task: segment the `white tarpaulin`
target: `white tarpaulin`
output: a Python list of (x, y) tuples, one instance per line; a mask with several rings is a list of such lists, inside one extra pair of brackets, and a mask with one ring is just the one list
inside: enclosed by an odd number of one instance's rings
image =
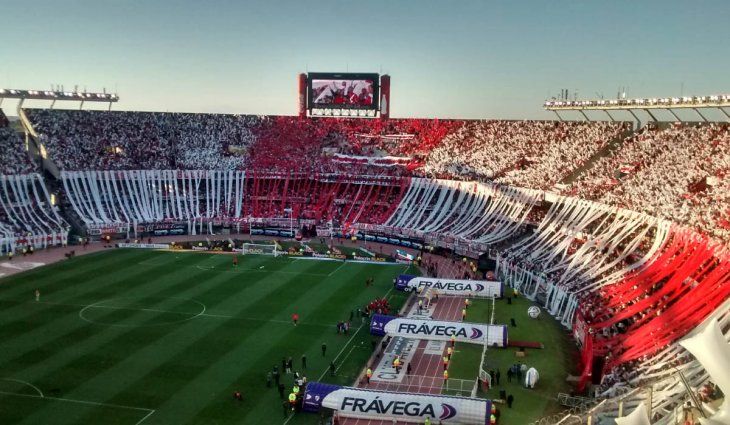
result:
[(718, 324), (717, 319), (713, 318), (698, 334), (680, 341), (681, 345), (693, 354), (702, 365), (710, 376), (711, 380), (716, 384), (725, 395), (724, 401), (714, 415), (709, 418), (700, 418), (701, 425), (726, 425), (730, 423), (730, 387), (730, 347)]
[(642, 401), (632, 413), (624, 417), (615, 419), (616, 425), (650, 425), (646, 406)]
[(539, 379), (539, 374), (535, 368), (530, 368), (526, 373), (525, 375), (525, 379), (524, 384), (526, 388), (534, 388)]
[(448, 295), (474, 297), (496, 297), (498, 298), (503, 296), (504, 288), (502, 283), (498, 281), (474, 280), (447, 279), (441, 278), (416, 277), (408, 282), (407, 289), (431, 288), (441, 294)]
[(399, 393), (367, 390), (352, 388), (342, 388), (327, 394), (322, 401), (321, 406), (339, 411), (339, 415), (361, 418), (423, 423), (427, 417), (434, 423), (455, 424), (477, 424), (481, 425), (488, 423), (491, 407), (491, 401), (484, 399), (405, 393)]
[(495, 344), (500, 347), (505, 347), (507, 343), (507, 327), (503, 325), (490, 325), (474, 323), (399, 318), (395, 318), (385, 324), (384, 330), (387, 335), (428, 340), (450, 341), (451, 335), (455, 335), (457, 341), (493, 346)]

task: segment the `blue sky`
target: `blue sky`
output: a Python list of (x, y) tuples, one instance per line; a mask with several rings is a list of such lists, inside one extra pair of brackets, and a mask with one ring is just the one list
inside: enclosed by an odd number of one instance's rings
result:
[[(728, 32), (730, 1), (692, 1), (558, 1), (288, 1), (34, 0), (29, 2), (0, 0), (2, 17), (0, 55), (0, 88), (48, 89), (52, 83), (96, 90), (117, 88), (122, 101), (114, 109), (269, 114), (295, 114), (297, 101), (296, 75), (303, 71), (385, 72), (392, 76), (392, 116), (479, 118), (551, 118), (541, 107), (543, 100), (563, 88), (578, 91), (578, 97), (615, 96), (618, 86), (629, 86), (629, 96), (678, 96), (684, 83), (684, 95), (730, 93)], [(13, 104), (6, 101), (2, 108), (11, 113)]]

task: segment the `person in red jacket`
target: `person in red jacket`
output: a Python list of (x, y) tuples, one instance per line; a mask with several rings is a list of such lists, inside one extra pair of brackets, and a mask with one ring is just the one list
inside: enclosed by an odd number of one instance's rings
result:
[(295, 327), (297, 325), (299, 319), (299, 315), (297, 313), (293, 313), (292, 316), (292, 321)]

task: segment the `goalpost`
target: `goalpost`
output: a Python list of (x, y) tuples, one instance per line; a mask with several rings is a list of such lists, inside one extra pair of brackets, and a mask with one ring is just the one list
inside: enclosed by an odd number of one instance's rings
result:
[(276, 257), (280, 254), (277, 244), (266, 244), (248, 243), (244, 243), (242, 247), (241, 253), (244, 255), (272, 255)]

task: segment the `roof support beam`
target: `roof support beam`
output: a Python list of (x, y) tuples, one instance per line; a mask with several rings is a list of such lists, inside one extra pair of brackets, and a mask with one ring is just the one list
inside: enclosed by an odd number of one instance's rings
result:
[(702, 118), (704, 122), (708, 122), (708, 120), (705, 116), (701, 114), (697, 108), (693, 108), (694, 111)]
[(644, 110), (651, 118), (654, 122), (658, 122), (658, 121), (654, 115), (647, 109), (644, 109)]
[(678, 122), (682, 122), (682, 121), (674, 112), (671, 108), (667, 108), (667, 110)]
[(725, 109), (721, 107), (717, 108), (727, 117), (730, 122), (730, 115), (724, 110)]

